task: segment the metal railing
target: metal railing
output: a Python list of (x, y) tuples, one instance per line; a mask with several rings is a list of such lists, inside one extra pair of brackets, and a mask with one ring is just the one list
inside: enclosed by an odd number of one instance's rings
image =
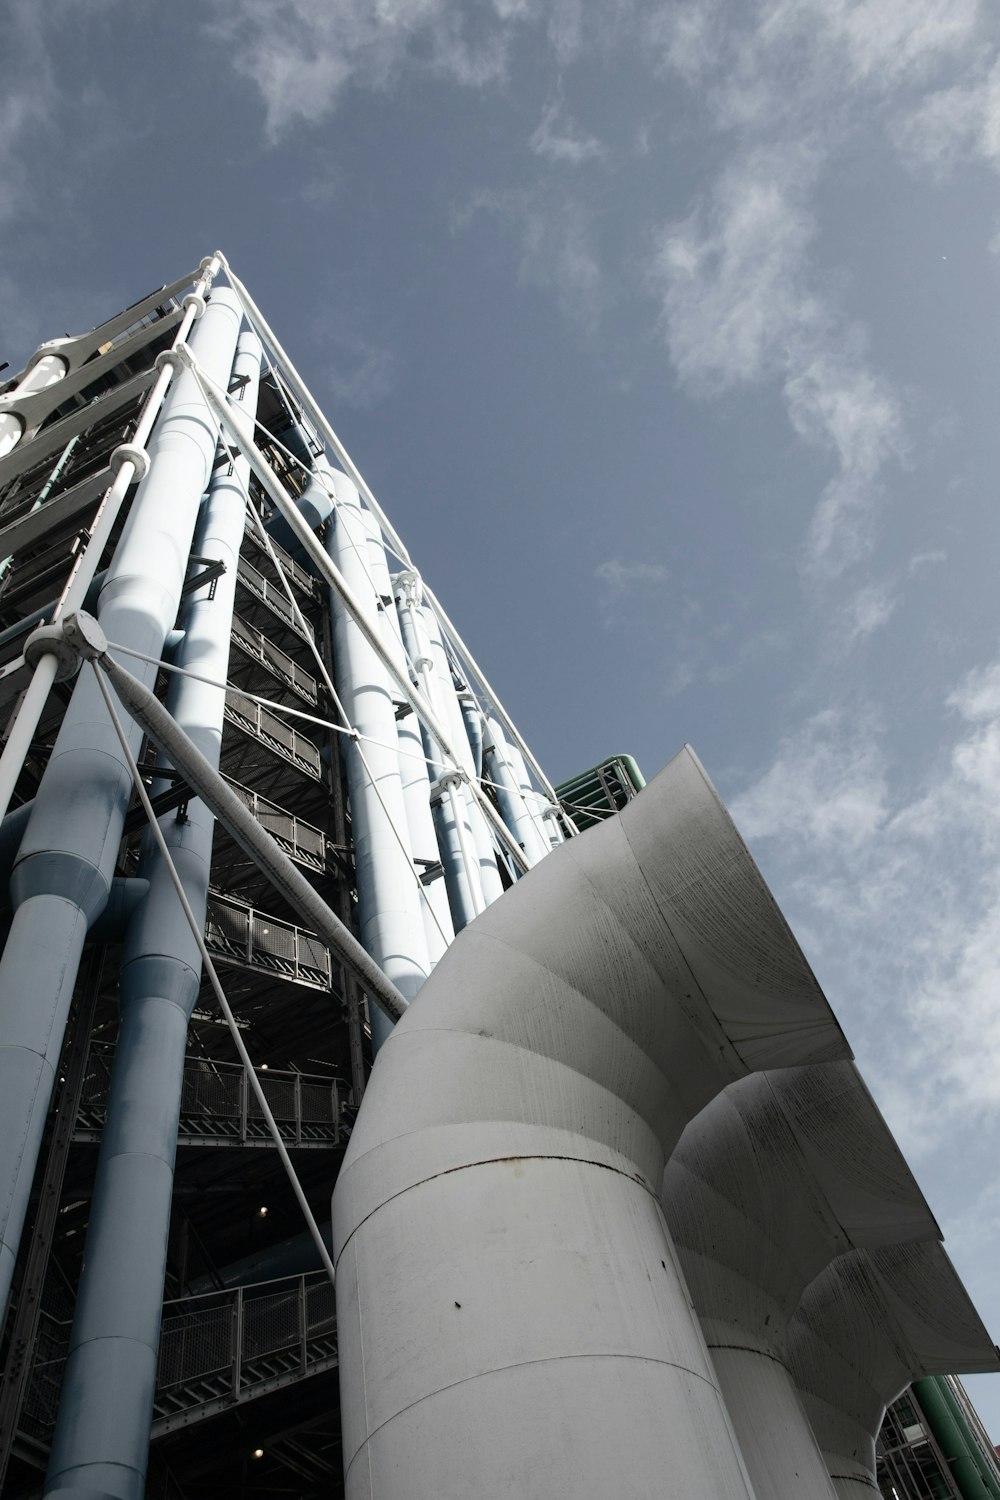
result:
[(262, 632), (233, 615), (231, 635), (233, 643), (247, 656), (264, 667), (311, 705), (318, 704), (318, 685), (315, 678), (296, 664), (294, 660), (271, 641)]
[[(165, 1302), (161, 1329), (152, 1433), (155, 1437), (335, 1366), (338, 1362), (334, 1289), (323, 1271)], [(54, 1428), (71, 1324), (42, 1313), (31, 1380), (22, 1413), (21, 1431), (38, 1442), (47, 1443)]]
[[(242, 1064), (190, 1057), (185, 1059), (178, 1131), (178, 1143), (192, 1145), (232, 1145), (270, 1146), (273, 1139)], [(342, 1091), (336, 1079), (267, 1068), (257, 1075), (283, 1140), (289, 1145), (329, 1148), (339, 1143)], [(109, 1093), (114, 1050), (112, 1045), (96, 1043), (90, 1049), (74, 1137), (79, 1140), (99, 1139)]]
[[(290, 583), (306, 596), (313, 597), (319, 593), (318, 579), (292, 558), (290, 554), (276, 542), (273, 537), (269, 537), (270, 548)], [(269, 551), (254, 528), (245, 533), (245, 543), (252, 545), (263, 558)]]
[(330, 952), (315, 934), (212, 891), (208, 898), (204, 940), (212, 956), (226, 963), (258, 972), (265, 971), (298, 983), (325, 989), (331, 987), (332, 965)]
[(326, 871), (328, 860), (328, 841), (322, 831), (231, 778), (225, 777), (227, 783), (261, 825), (267, 831), (292, 859), (320, 872)]
[(286, 626), (301, 636), (303, 632), (287, 595), (280, 585), (271, 582), (242, 555), (238, 565), (238, 578), (241, 584), (262, 603)]
[(192, 1408), (200, 1408), (205, 1415), (336, 1364), (337, 1354), (334, 1288), (323, 1271), (165, 1303), (160, 1339), (153, 1433), (154, 1437), (189, 1419)]
[(288, 725), (285, 721), (268, 709), (233, 688), (229, 688), (226, 693), (225, 716), (228, 721), (259, 739), (284, 759), (317, 780), (321, 779), (322, 763), (319, 749), (313, 742)]

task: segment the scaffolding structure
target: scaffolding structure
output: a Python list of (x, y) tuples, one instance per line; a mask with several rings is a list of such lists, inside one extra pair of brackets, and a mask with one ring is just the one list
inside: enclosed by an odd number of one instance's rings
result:
[[(553, 851), (623, 810), (644, 787), (635, 762), (623, 755), (554, 789), (242, 282), (218, 253), (86, 335), (45, 344), (0, 392), (0, 860), (6, 945), (0, 965), (0, 1291), (6, 1311), (0, 1414), (0, 1486), (12, 1497), (93, 1493), (184, 1500), (219, 1494), (343, 1494), (337, 1319), (331, 1282), (329, 1204), (379, 1046), (457, 936)], [(892, 1404), (880, 1439), (878, 1481), (887, 1500), (1000, 1496), (1000, 1469), (959, 1383), (935, 1375)]]

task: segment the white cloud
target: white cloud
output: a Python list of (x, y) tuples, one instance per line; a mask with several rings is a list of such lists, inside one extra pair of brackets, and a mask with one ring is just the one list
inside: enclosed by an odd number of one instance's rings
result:
[(614, 558), (601, 562), (594, 570), (594, 576), (613, 593), (624, 593), (647, 584), (657, 584), (665, 582), (669, 576), (669, 571), (665, 565), (646, 561), (628, 561), (618, 558)]
[(887, 382), (867, 362), (863, 331), (842, 319), (810, 282), (808, 252), (816, 230), (808, 202), (818, 168), (817, 153), (800, 145), (756, 147), (736, 159), (721, 175), (705, 202), (685, 221), (663, 230), (652, 266), (652, 282), (661, 299), (662, 325), (673, 364), (682, 380), (704, 395), (768, 378), (780, 381), (790, 421), (804, 441), (826, 449), (837, 457), (838, 471), (819, 499), (809, 530), (804, 561), (810, 573), (831, 577), (865, 553), (883, 465), (903, 450), (903, 424), (899, 400)]
[(930, 93), (893, 122), (893, 137), (898, 147), (914, 164), (929, 167), (935, 175), (942, 175), (959, 161), (980, 159), (1000, 171), (1000, 64), (999, 60), (979, 76)]
[(530, 139), (529, 145), (534, 154), (554, 163), (576, 165), (603, 157), (605, 149), (597, 138), (582, 133), (573, 121), (565, 114), (560, 102), (556, 101), (547, 106), (540, 122)]
[(333, 346), (334, 360), (326, 369), (327, 384), (336, 401), (358, 410), (367, 410), (376, 406), (386, 398), (395, 383), (397, 360), (392, 350), (370, 339), (342, 332), (330, 340)]
[(606, 302), (606, 277), (597, 246), (592, 220), (583, 200), (568, 194), (514, 191), (485, 191), (476, 192), (467, 207), (453, 217), (454, 228), (460, 229), (478, 212), (494, 213), (514, 230), (520, 243), (519, 275), (521, 283), (552, 291), (563, 314), (590, 332), (599, 324)]
[(891, 772), (876, 721), (827, 712), (815, 716), (782, 742), (772, 763), (732, 804), (734, 819), (751, 843), (760, 847), (786, 912), (801, 935), (892, 1122), (911, 1150), (930, 1151), (939, 1132), (969, 1119), (1000, 1124), (1000, 665), (1000, 660), (968, 674), (946, 700), (954, 715), (950, 752), (910, 795), (892, 791)]
[(882, 498), (886, 466), (901, 456), (905, 445), (901, 398), (871, 361), (864, 330), (843, 312), (812, 260), (816, 235), (814, 200), (837, 153), (860, 132), (887, 131), (909, 157), (939, 163), (961, 154), (1000, 158), (1000, 63), (992, 67), (996, 26), (978, 0), (755, 0), (737, 8), (720, 0), (673, 0), (646, 19), (646, 40), (664, 71), (685, 80), (701, 102), (709, 125), (726, 144), (729, 156), (690, 216), (662, 230), (652, 260), (669, 354), (681, 380), (705, 395), (748, 382), (774, 381), (781, 386), (792, 425), (806, 442), (826, 448), (837, 458), (837, 470), (819, 497), (806, 538), (804, 567), (812, 577), (831, 578), (862, 558), (871, 547), (874, 518)]
[(838, 646), (843, 650), (848, 650), (884, 626), (894, 613), (899, 601), (890, 584), (884, 583), (871, 583), (863, 586), (850, 595), (840, 609), (835, 628)]
[(350, 83), (376, 88), (386, 87), (405, 64), (470, 87), (478, 87), (504, 77), (511, 38), (518, 24), (534, 18), (534, 8), (499, 0), (474, 11), (455, 0), (382, 0), (375, 6), (368, 0), (220, 0), (213, 0), (214, 32), (234, 50), (236, 68), (256, 84), (265, 102), (267, 135), (274, 141), (298, 120), (314, 125), (335, 109)]
[(834, 711), (826, 710), (809, 719), (796, 734), (782, 741), (771, 767), (732, 804), (732, 815), (747, 839), (780, 837), (795, 843), (851, 851), (870, 839), (887, 818), (887, 791), (885, 770), (870, 733), (853, 731)]

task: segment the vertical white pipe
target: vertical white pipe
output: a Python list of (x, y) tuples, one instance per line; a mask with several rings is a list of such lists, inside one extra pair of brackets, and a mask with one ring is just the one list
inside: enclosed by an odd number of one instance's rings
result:
[[(476, 779), (476, 768), (440, 625), (434, 612), (426, 605), (421, 610), (430, 647), (437, 705), (449, 731), (452, 746), (466, 775), (472, 780)], [(490, 904), (504, 892), (495, 857), (492, 837), (481, 811), (468, 786), (464, 783), (458, 790), (458, 806), (464, 810), (462, 837), (469, 843), (472, 862), (472, 885), (478, 888), (482, 903), (479, 910)]]
[[(417, 872), (438, 861), (438, 850), (430, 803), (430, 782), (419, 721), (412, 711), (401, 713), (396, 724), (400, 781), (403, 793), (409, 846), (415, 860), (428, 862), (415, 865)], [(381, 608), (378, 612), (383, 642), (398, 671), (411, 675), (400, 618), (395, 602), (396, 588), (389, 571), (380, 525), (369, 510), (362, 509), (360, 514), (366, 537), (372, 580)], [(415, 872), (414, 887), (418, 891), (430, 966), (434, 965), (453, 938), (454, 932), (443, 880), (434, 883), (434, 888), (417, 885)], [(427, 684), (418, 678), (417, 684), (426, 694)]]
[(525, 802), (511, 753), (512, 748), (507, 741), (499, 721), (488, 718), (483, 718), (484, 775), (495, 783), (502, 813), (511, 831), (521, 844), (529, 863), (533, 865), (548, 852), (549, 844), (542, 836)]
[[(448, 937), (444, 947), (478, 912), (458, 837), (458, 828), (436, 783), (444, 772), (443, 751), (429, 729), (412, 715), (399, 720), (401, 750), (407, 747), (403, 735), (416, 751), (418, 746), (425, 758), (418, 778), (411, 769), (413, 816), (411, 827), (423, 827), (423, 848), (439, 850), (444, 879), (426, 888), (429, 899), (425, 911), (429, 921), (428, 945), (432, 957), (441, 957), (440, 927)], [(401, 633), (408, 659), (410, 677), (439, 720), (433, 677), (433, 662), (420, 608), (422, 584), (418, 573), (407, 569), (394, 577), (393, 587)], [(429, 825), (423, 823), (425, 807), (430, 819)]]
[[(394, 682), (392, 676), (335, 589), (329, 595), (334, 626), (335, 680), (349, 720), (364, 738), (360, 742), (371, 776), (353, 745), (346, 752), (362, 940), (366, 949), (409, 1001), (415, 996), (430, 969), (419, 891), (414, 877), (397, 747)], [(325, 547), (381, 641), (402, 653), (397, 637), (385, 636), (384, 607), (372, 576), (370, 530), (363, 516), (356, 486), (345, 475), (329, 470), (337, 502), (327, 527)], [(392, 1030), (389, 1021), (373, 1009), (370, 1013), (374, 1046), (379, 1047)]]

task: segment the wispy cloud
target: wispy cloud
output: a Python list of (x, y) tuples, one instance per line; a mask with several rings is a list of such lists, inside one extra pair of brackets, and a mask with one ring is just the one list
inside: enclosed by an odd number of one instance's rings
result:
[(986, 44), (993, 28), (977, 0), (758, 0), (739, 8), (717, 0), (683, 0), (659, 8), (646, 22), (646, 36), (665, 72), (682, 77), (703, 100), (708, 124), (728, 146), (728, 160), (687, 219), (666, 225), (657, 238), (650, 268), (670, 357), (683, 383), (706, 395), (743, 383), (769, 381), (781, 386), (791, 424), (803, 439), (834, 454), (838, 468), (813, 508), (802, 559), (809, 575), (833, 578), (869, 550), (886, 470), (906, 449), (902, 398), (872, 362), (865, 330), (845, 314), (814, 262), (815, 198), (830, 163), (858, 130), (884, 130), (911, 157), (939, 165), (957, 156), (1000, 152), (1000, 65), (988, 66), (997, 49)]
[(771, 764), (731, 806), (737, 825), (762, 853), (851, 1038), (860, 1044), (883, 1104), (912, 1149), (930, 1149), (933, 1142), (924, 1125), (947, 1126), (970, 1114), (1000, 1123), (1000, 750), (1000, 667), (1000, 660), (968, 674), (947, 698), (953, 725), (949, 751), (909, 796), (892, 790), (893, 778), (878, 720), (828, 711), (815, 716), (782, 742)]
[(661, 601), (665, 587), (670, 577), (670, 570), (662, 563), (646, 559), (627, 559), (616, 556), (601, 562), (594, 568), (593, 576), (597, 582), (597, 609), (604, 629), (609, 631), (631, 626), (645, 617), (652, 602)]
[(959, 161), (979, 159), (1000, 171), (1000, 61), (996, 61), (967, 80), (930, 93), (898, 117), (891, 128), (896, 144), (913, 165), (927, 167), (937, 176), (943, 175)]
[(453, 216), (453, 227), (459, 231), (479, 212), (494, 214), (515, 233), (519, 247), (519, 276), (522, 283), (553, 292), (563, 314), (591, 333), (599, 324), (608, 297), (606, 272), (601, 261), (592, 216), (584, 201), (574, 194), (516, 190), (504, 191), (482, 190), (474, 194), (467, 205)]
[(535, 155), (557, 164), (577, 165), (604, 157), (604, 148), (597, 138), (583, 133), (571, 118), (566, 114), (560, 100), (547, 105), (540, 122), (530, 139), (529, 145)]
[(868, 841), (887, 819), (887, 780), (883, 760), (872, 742), (871, 731), (859, 733), (849, 728), (841, 715), (827, 709), (809, 719), (795, 734), (783, 739), (770, 766), (757, 781), (732, 804), (733, 816), (748, 839), (781, 838), (819, 850), (853, 851)]
[(887, 624), (899, 604), (899, 596), (891, 582), (868, 583), (854, 591), (840, 607), (833, 629), (837, 647), (840, 651), (847, 652)]
[(669, 578), (669, 571), (665, 565), (647, 561), (626, 561), (620, 558), (614, 558), (601, 562), (594, 570), (594, 576), (613, 594), (622, 594), (645, 585), (663, 583)]
[(327, 366), (326, 375), (329, 388), (336, 401), (358, 410), (368, 410), (380, 404), (392, 390), (396, 378), (397, 360), (393, 351), (384, 345), (364, 337), (345, 334), (333, 340), (333, 362)]
[(535, 20), (535, 6), (504, 0), (473, 10), (454, 0), (385, 0), (374, 6), (367, 0), (212, 0), (213, 30), (233, 51), (237, 69), (256, 84), (265, 103), (267, 136), (276, 141), (297, 121), (316, 125), (336, 107), (350, 84), (373, 88), (386, 88), (405, 64), (468, 87), (479, 87), (504, 77), (512, 35), (522, 22)]
[(816, 153), (799, 145), (756, 146), (726, 168), (703, 204), (686, 220), (663, 230), (651, 267), (652, 282), (661, 299), (662, 325), (673, 364), (682, 380), (699, 393), (710, 394), (766, 378), (780, 382), (790, 422), (803, 440), (833, 453), (839, 467), (814, 508), (803, 561), (810, 572), (833, 577), (864, 553), (883, 466), (903, 450), (902, 406), (890, 386), (867, 362), (864, 331), (843, 319), (812, 282), (808, 254), (816, 229), (808, 203), (818, 168)]

